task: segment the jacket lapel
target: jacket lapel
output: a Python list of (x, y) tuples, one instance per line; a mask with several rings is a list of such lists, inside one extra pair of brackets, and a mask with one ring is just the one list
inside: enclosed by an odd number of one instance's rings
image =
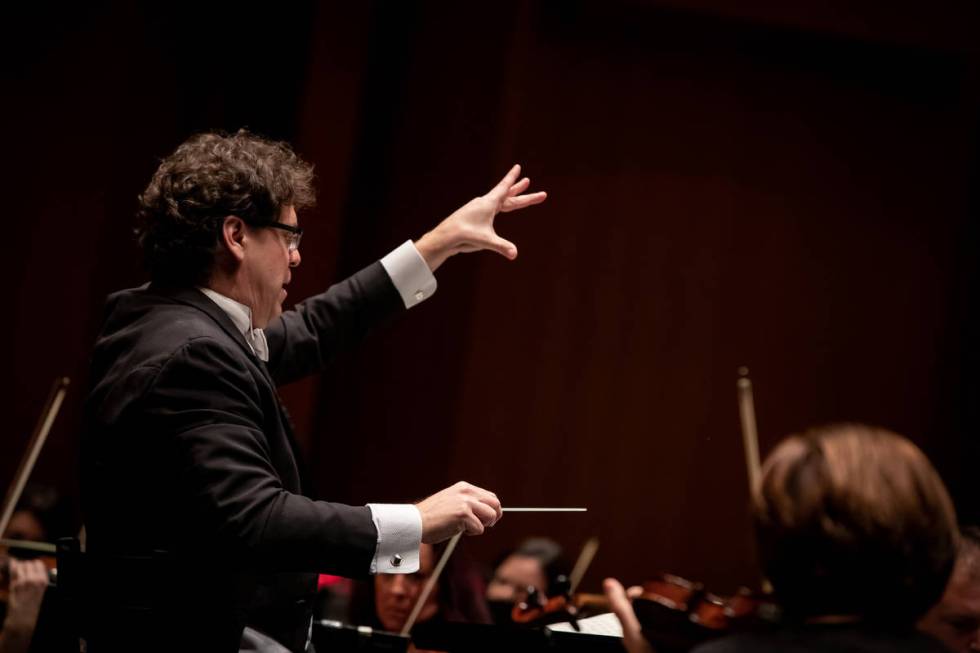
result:
[(292, 421), (288, 414), (265, 362), (258, 358), (241, 333), (226, 312), (203, 293), (195, 288), (166, 288), (150, 284), (150, 290), (158, 294), (166, 296), (175, 301), (192, 306), (204, 312), (216, 322), (243, 350), (253, 360), (276, 397), (280, 420), (285, 437), (292, 453), (293, 463), (302, 490), (307, 490), (309, 486), (309, 477), (295, 437)]

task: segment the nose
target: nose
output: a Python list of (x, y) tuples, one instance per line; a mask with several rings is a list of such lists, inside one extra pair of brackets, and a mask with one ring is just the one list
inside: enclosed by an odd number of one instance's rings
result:
[(404, 575), (398, 574), (392, 579), (391, 590), (392, 594), (399, 597), (407, 595), (407, 583)]
[(289, 261), (289, 267), (293, 268), (298, 267), (301, 262), (301, 257), (300, 253), (298, 249), (297, 249), (290, 252)]

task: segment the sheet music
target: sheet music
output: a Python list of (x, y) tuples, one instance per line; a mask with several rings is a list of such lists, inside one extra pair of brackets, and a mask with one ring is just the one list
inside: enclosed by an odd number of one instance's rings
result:
[(547, 629), (552, 631), (569, 632), (578, 632), (583, 634), (609, 636), (610, 637), (623, 638), (623, 633), (622, 626), (615, 614), (611, 612), (577, 620), (581, 631), (575, 631), (571, 624), (567, 622), (552, 624), (545, 627)]

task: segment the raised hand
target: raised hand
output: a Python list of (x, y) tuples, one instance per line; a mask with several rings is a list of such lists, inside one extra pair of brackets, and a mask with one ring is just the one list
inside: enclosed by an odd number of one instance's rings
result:
[(475, 198), (461, 207), (415, 243), (418, 250), (433, 272), (449, 257), (458, 253), (464, 253), (486, 250), (494, 251), (512, 260), (517, 257), (517, 247), (511, 242), (499, 236), (494, 229), (494, 219), (498, 213), (514, 211), (543, 202), (547, 196), (545, 191), (523, 194), (530, 185), (530, 179), (526, 177), (518, 180), (522, 168), (515, 164), (499, 183), (485, 195)]

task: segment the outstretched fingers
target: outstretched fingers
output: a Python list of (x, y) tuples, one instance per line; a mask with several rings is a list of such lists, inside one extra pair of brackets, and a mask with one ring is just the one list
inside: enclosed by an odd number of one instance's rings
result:
[(524, 177), (512, 185), (509, 189), (507, 193), (507, 197), (512, 197), (521, 193), (525, 191), (530, 185), (530, 180), (528, 177)]
[(542, 191), (525, 195), (521, 195), (514, 197), (509, 197), (501, 204), (500, 212), (508, 212), (524, 208), (541, 203), (547, 198), (547, 193)]
[(515, 164), (503, 178), (486, 196), (498, 202), (507, 197), (508, 192), (518, 179), (520, 174), (521, 168), (520, 164)]
[(520, 195), (529, 188), (531, 182), (528, 177), (524, 177), (512, 185), (509, 189), (505, 197), (499, 206), (499, 212), (508, 212), (525, 208), (543, 202), (547, 197), (547, 193), (542, 191), (532, 193), (525, 195)]

